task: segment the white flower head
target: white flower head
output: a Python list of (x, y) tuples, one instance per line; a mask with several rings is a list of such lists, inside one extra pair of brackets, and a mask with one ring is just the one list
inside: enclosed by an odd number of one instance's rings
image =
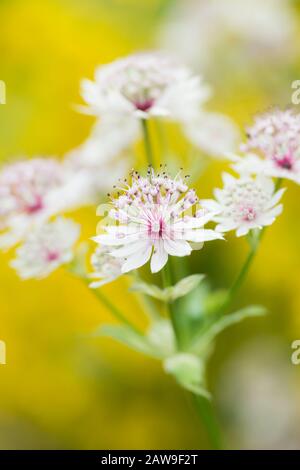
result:
[(202, 83), (200, 77), (193, 76), (189, 69), (160, 52), (147, 52), (128, 56), (98, 68), (95, 75), (95, 82), (84, 80), (82, 84), (82, 95), (89, 107), (91, 113), (100, 116), (131, 116), (145, 119), (151, 116), (167, 117), (171, 119), (180, 121), (195, 113), (203, 101), (207, 99), (210, 93), (208, 86)]
[(235, 179), (231, 174), (223, 173), (224, 189), (215, 189), (214, 193), (216, 200), (205, 200), (201, 201), (204, 207), (215, 212), (214, 221), (218, 223), (216, 230), (221, 232), (225, 232), (235, 230), (237, 237), (247, 235), (250, 230), (255, 229), (260, 229), (264, 226), (271, 225), (282, 211), (282, 205), (278, 203), (284, 191), (284, 188), (274, 192), (274, 184), (271, 178), (260, 175), (255, 178), (245, 175)]
[(194, 190), (188, 188), (185, 180), (178, 175), (173, 179), (162, 169), (157, 175), (150, 166), (146, 177), (141, 176), (134, 170), (131, 175), (131, 183), (124, 188), (120, 188), (118, 196), (112, 199), (112, 208), (109, 214), (112, 222), (103, 227), (105, 232), (93, 238), (97, 243), (110, 247), (110, 254), (117, 258), (126, 258), (122, 265), (122, 272), (125, 273), (143, 266), (151, 259), (150, 267), (153, 273), (160, 271), (168, 261), (168, 256), (186, 256), (191, 254), (194, 247), (206, 241), (223, 238), (220, 233), (213, 230), (204, 229), (204, 225), (211, 220), (213, 215), (197, 208), (198, 198)]
[(79, 236), (80, 228), (78, 224), (69, 219), (60, 217), (55, 220), (44, 224), (38, 227), (30, 233), (25, 241), (16, 251), (16, 258), (11, 262), (11, 266), (16, 270), (22, 279), (26, 279), (35, 278), (40, 279), (45, 277), (62, 265), (70, 262), (73, 257), (73, 248)]
[(4, 232), (0, 236), (0, 246), (5, 248), (11, 246), (20, 240), (26, 230), (31, 224), (45, 216), (50, 211), (49, 194), (61, 186), (63, 179), (63, 174), (59, 162), (54, 159), (35, 158), (30, 160), (9, 164), (3, 168), (0, 174), (0, 229)]
[(122, 265), (125, 260), (121, 258), (116, 258), (110, 255), (108, 247), (104, 246), (98, 246), (92, 255), (91, 260), (92, 267), (93, 265), (94, 272), (89, 275), (90, 278), (99, 279), (90, 284), (90, 288), (97, 288), (102, 286), (115, 280), (122, 275)]
[(247, 129), (248, 141), (242, 146), (241, 150), (248, 153), (242, 158), (236, 158), (236, 162), (232, 167), (241, 173), (244, 172), (254, 174), (264, 173), (266, 175), (273, 177), (286, 178), (294, 181), (300, 184), (300, 115), (290, 110), (282, 111), (276, 110), (257, 117), (253, 126)]

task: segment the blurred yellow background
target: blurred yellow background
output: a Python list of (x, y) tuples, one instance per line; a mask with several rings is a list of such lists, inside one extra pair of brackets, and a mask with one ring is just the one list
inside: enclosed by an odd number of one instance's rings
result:
[[(7, 366), (0, 365), (0, 448), (74, 448), (78, 449), (155, 448), (208, 448), (205, 432), (196, 418), (184, 393), (163, 372), (160, 364), (131, 351), (108, 339), (96, 340), (87, 336), (100, 322), (112, 321), (109, 314), (79, 280), (73, 279), (62, 269), (43, 281), (21, 281), (8, 265), (10, 254), (1, 254), (0, 313), (0, 338), (7, 344)], [(3, 163), (19, 156), (48, 155), (62, 155), (82, 142), (87, 136), (93, 120), (76, 112), (73, 106), (81, 102), (78, 85), (82, 77), (92, 77), (96, 66), (131, 52), (156, 46), (158, 32), (175, 0), (1, 0), (0, 5), (0, 79), (6, 82), (8, 103), (0, 106), (0, 158)], [(218, 341), (209, 369), (210, 387), (217, 397), (217, 408), (224, 431), (228, 431), (227, 446), (232, 447), (242, 445), (230, 410), (222, 402), (219, 378), (226, 362), (238, 356), (243, 343), (257, 337), (272, 339), (271, 346), (283, 359), (283, 370), (292, 377), (292, 387), (300, 386), (300, 369), (290, 363), (291, 341), (300, 337), (300, 222), (299, 211), (300, 187), (287, 183), (288, 190), (284, 197), (285, 211), (267, 233), (249, 277), (238, 299), (239, 306), (251, 302), (266, 305), (270, 312), (266, 319), (250, 320), (225, 332)], [(233, 69), (230, 75), (215, 81), (215, 94), (209, 105), (210, 109), (226, 113), (242, 126), (250, 121), (252, 114), (273, 105), (290, 105), (291, 82), (300, 78), (299, 56), (293, 62), (283, 66), (275, 62), (265, 67), (261, 74), (254, 68), (251, 73)], [(193, 258), (193, 270), (209, 274), (215, 287), (229, 286), (247, 251), (247, 242), (229, 237), (226, 244), (211, 244)], [(119, 302), (132, 318), (143, 325), (138, 304), (127, 295), (125, 281), (118, 281), (105, 288), (105, 292)], [(205, 178), (197, 185), (202, 198), (210, 196), (213, 186), (220, 184), (220, 172), (226, 165), (216, 162), (206, 170)], [(94, 234), (97, 221), (93, 208), (76, 213), (76, 218), (85, 224), (84, 235), (87, 239)], [(300, 447), (300, 425), (294, 432), (293, 442)], [(300, 21), (297, 15), (298, 2), (294, 2), (295, 16), (299, 27), (295, 38), (299, 40)], [(300, 414), (300, 399), (295, 398), (293, 406)], [(232, 400), (238, 400), (233, 388)], [(276, 361), (271, 365), (276, 374)]]

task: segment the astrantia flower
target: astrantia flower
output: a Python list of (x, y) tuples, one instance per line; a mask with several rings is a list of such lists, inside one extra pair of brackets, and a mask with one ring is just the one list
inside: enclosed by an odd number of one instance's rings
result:
[(133, 116), (137, 118), (147, 118), (151, 116), (161, 116), (180, 121), (194, 114), (198, 109), (200, 104), (207, 99), (209, 92), (208, 86), (202, 84), (199, 77), (193, 76), (188, 68), (178, 64), (168, 57), (160, 53), (140, 53), (123, 58), (98, 68), (95, 75), (95, 82), (85, 80), (82, 84), (82, 94), (84, 99), (90, 107), (90, 112), (99, 116)]
[(216, 189), (214, 193), (216, 200), (207, 200), (201, 201), (203, 206), (210, 210), (215, 211), (214, 221), (218, 223), (216, 230), (222, 232), (236, 230), (236, 235), (241, 236), (246, 235), (250, 230), (273, 224), (277, 216), (282, 212), (282, 205), (278, 203), (284, 191), (284, 188), (274, 192), (274, 184), (271, 179), (261, 175), (256, 177), (255, 179), (249, 176), (243, 176), (238, 179), (226, 173), (223, 175), (224, 189)]
[(62, 184), (63, 176), (60, 163), (53, 159), (47, 159), (38, 158), (30, 160), (23, 161), (7, 165), (0, 174), (0, 227), (4, 232), (0, 237), (0, 245), (3, 247), (8, 247), (19, 241), (25, 230), (32, 222), (37, 220), (49, 210), (49, 194), (56, 189)]
[(92, 288), (97, 288), (105, 284), (109, 283), (113, 281), (123, 274), (121, 269), (124, 259), (115, 258), (108, 253), (109, 249), (104, 246), (98, 246), (93, 254), (91, 258), (91, 263), (93, 267), (94, 272), (89, 275), (90, 278), (100, 279), (99, 280), (91, 283), (90, 286)]
[(11, 262), (11, 266), (16, 269), (19, 275), (22, 279), (37, 278), (43, 278), (47, 276), (61, 265), (68, 263), (73, 259), (73, 247), (79, 236), (80, 229), (79, 225), (72, 221), (61, 217), (56, 220), (40, 226), (30, 233), (24, 243), (16, 251), (16, 258)]
[(248, 140), (246, 144), (242, 146), (242, 151), (251, 153), (241, 158), (236, 158), (237, 162), (233, 167), (239, 172), (248, 172), (252, 174), (258, 174), (263, 172), (266, 175), (274, 177), (287, 178), (292, 180), (300, 184), (300, 114), (297, 114), (290, 110), (283, 111), (277, 110), (258, 117), (253, 126), (247, 129)]
[(189, 189), (185, 181), (178, 175), (173, 180), (164, 172), (157, 174), (150, 168), (146, 177), (140, 176), (137, 172), (133, 171), (131, 184), (121, 191), (116, 198), (112, 198), (113, 207), (110, 212), (110, 216), (115, 225), (109, 224), (103, 227), (106, 233), (98, 235), (93, 239), (99, 244), (111, 247), (110, 254), (117, 258), (126, 258), (121, 267), (123, 273), (139, 268), (151, 259), (151, 272), (159, 272), (167, 262), (169, 255), (180, 257), (190, 255), (195, 244), (200, 244), (206, 241), (223, 238), (220, 234), (212, 230), (203, 229), (204, 225), (212, 218), (212, 214), (197, 209), (198, 198), (194, 190)]

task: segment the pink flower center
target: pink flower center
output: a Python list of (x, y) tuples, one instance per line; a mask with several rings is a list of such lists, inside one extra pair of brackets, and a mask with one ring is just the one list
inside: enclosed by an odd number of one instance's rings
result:
[(163, 237), (163, 234), (165, 230), (165, 224), (164, 220), (161, 217), (157, 220), (149, 221), (148, 228), (148, 235), (153, 239), (158, 239)]
[(241, 210), (242, 216), (242, 220), (246, 222), (253, 221), (256, 217), (256, 212), (253, 207), (242, 207)]
[(291, 154), (287, 154), (280, 158), (275, 157), (274, 159), (277, 166), (284, 169), (291, 170), (293, 167), (294, 162)]
[(60, 255), (58, 251), (48, 251), (46, 255), (46, 259), (49, 263), (50, 262), (58, 260)]
[(154, 102), (154, 100), (152, 99), (147, 99), (143, 101), (135, 101), (134, 104), (135, 106), (138, 110), (146, 112), (147, 111), (153, 106)]
[(25, 209), (28, 214), (33, 214), (43, 209), (43, 202), (41, 197), (39, 196), (38, 195), (33, 203), (26, 206), (26, 209)]

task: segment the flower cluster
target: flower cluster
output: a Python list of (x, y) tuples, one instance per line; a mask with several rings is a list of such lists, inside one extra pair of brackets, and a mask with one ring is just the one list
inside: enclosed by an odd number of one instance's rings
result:
[(207, 213), (198, 207), (198, 198), (195, 191), (189, 188), (185, 180), (178, 175), (173, 179), (162, 169), (160, 173), (156, 174), (153, 169), (149, 168), (147, 176), (143, 177), (137, 172), (133, 170), (131, 184), (118, 194), (116, 198), (112, 198), (112, 208), (110, 212), (110, 216), (114, 224), (103, 226), (104, 233), (93, 238), (97, 243), (111, 247), (110, 254), (115, 258), (126, 258), (122, 265), (122, 272), (124, 273), (141, 267), (151, 259), (151, 269), (153, 273), (160, 271), (168, 261), (168, 256), (186, 256), (191, 254), (192, 250), (207, 241), (222, 238), (221, 234), (211, 229), (205, 229), (204, 225), (212, 219), (213, 213)]
[(97, 279), (90, 284), (90, 288), (96, 288), (100, 287), (105, 284), (113, 281), (122, 275), (122, 263), (125, 261), (121, 258), (116, 258), (110, 255), (107, 247), (103, 246), (97, 246), (96, 250), (91, 257), (91, 263), (93, 267), (94, 272), (90, 274), (90, 278)]
[[(224, 152), (236, 150), (239, 136), (236, 126), (229, 118), (217, 113), (211, 113), (204, 111), (203, 106), (211, 94), (211, 88), (203, 82), (202, 76), (193, 75), (190, 69), (178, 63), (172, 58), (160, 52), (147, 52), (128, 56), (98, 68), (95, 74), (95, 81), (86, 80), (82, 81), (82, 95), (89, 108), (82, 109), (101, 118), (97, 133), (117, 151), (125, 149), (139, 137), (139, 131), (138, 120), (154, 117), (178, 122), (182, 124), (184, 134), (197, 147), (209, 155), (215, 156)], [(212, 137), (217, 134), (217, 140)], [(99, 146), (103, 145), (100, 139)]]
[(238, 159), (234, 167), (238, 172), (246, 172), (258, 174), (262, 172), (269, 176), (290, 179), (300, 184), (300, 115), (291, 110), (282, 111), (276, 110), (257, 117), (253, 126), (247, 129), (247, 135), (248, 139), (241, 149), (246, 154), (243, 158)]
[(79, 236), (80, 229), (79, 225), (72, 221), (61, 217), (40, 226), (34, 231), (30, 232), (24, 243), (16, 251), (16, 258), (11, 262), (11, 266), (15, 268), (21, 278), (24, 279), (36, 278), (40, 279), (47, 276), (61, 265), (69, 263), (73, 257), (73, 247)]
[(23, 161), (7, 165), (0, 174), (0, 227), (3, 232), (0, 237), (0, 243), (2, 248), (7, 248), (19, 241), (24, 235), (35, 223), (48, 217), (54, 209), (52, 202), (53, 195), (62, 184), (63, 176), (59, 163), (53, 159), (48, 159), (36, 158), (31, 160)]
[(215, 211), (214, 221), (218, 223), (216, 230), (222, 232), (236, 230), (237, 237), (247, 235), (250, 230), (264, 227), (272, 224), (277, 216), (282, 212), (282, 205), (278, 203), (285, 189), (275, 190), (275, 184), (271, 179), (261, 175), (254, 178), (250, 176), (243, 176), (239, 178), (235, 178), (231, 175), (226, 173), (223, 175), (224, 189), (215, 189), (214, 193), (216, 200), (206, 200), (202, 201), (202, 205), (208, 209)]
[(97, 115), (133, 116), (146, 119), (151, 116), (172, 118), (176, 120), (182, 120), (184, 115), (195, 114), (200, 103), (206, 100), (209, 94), (209, 88), (202, 84), (199, 77), (192, 76), (191, 72), (186, 67), (179, 65), (173, 60), (161, 53), (139, 53), (113, 62), (98, 68), (95, 75), (95, 83), (88, 80), (82, 81), (82, 96), (90, 107), (90, 112)]
[[(171, 257), (186, 257), (209, 241), (223, 240), (226, 232), (235, 231), (237, 237), (249, 235), (250, 253), (236, 281), (228, 292), (212, 292), (208, 283), (203, 289), (197, 290), (204, 277), (201, 273), (187, 273), (186, 277), (176, 280), (168, 268), (163, 271), (164, 285), (145, 282), (143, 273), (133, 273), (135, 281), (130, 287), (135, 293), (151, 297), (140, 301), (152, 322), (146, 332), (141, 332), (103, 292), (94, 292), (122, 325), (106, 325), (105, 333), (150, 356), (162, 360), (164, 370), (173, 376), (182, 387), (191, 392), (209, 398), (205, 380), (205, 366), (215, 337), (226, 327), (250, 316), (260, 316), (264, 310), (259, 307), (247, 307), (231, 314), (226, 311), (245, 275), (256, 251), (261, 237), (258, 231), (272, 224), (282, 211), (281, 199), (284, 192), (280, 187), (282, 177), (300, 182), (300, 116), (291, 111), (276, 111), (257, 118), (253, 126), (247, 130), (247, 141), (242, 147), (243, 157), (235, 156), (233, 166), (238, 176), (223, 173), (223, 189), (214, 189), (214, 199), (199, 199), (196, 191), (189, 186), (189, 175), (183, 176), (181, 169), (174, 178), (163, 163), (156, 171), (151, 132), (146, 120), (164, 118), (179, 122), (184, 133), (195, 147), (201, 148), (207, 154), (222, 158), (236, 149), (240, 135), (231, 120), (220, 114), (205, 111), (202, 106), (209, 94), (209, 88), (187, 68), (160, 53), (144, 53), (130, 56), (98, 68), (94, 82), (85, 80), (82, 85), (83, 96), (89, 107), (88, 111), (98, 117), (87, 141), (68, 153), (62, 160), (37, 158), (7, 165), (0, 174), (0, 247), (7, 248), (17, 244), (16, 255), (11, 264), (22, 279), (44, 278), (62, 265), (69, 265), (69, 270), (92, 288), (97, 289), (149, 263), (152, 274), (163, 270)], [(81, 227), (72, 220), (64, 217), (64, 213), (99, 201), (98, 214), (103, 216), (93, 240), (97, 244), (87, 269), (87, 243), (77, 247)], [(130, 149), (143, 127), (146, 153), (152, 163), (146, 172), (132, 170), (128, 179), (119, 179), (118, 187), (114, 183), (126, 173), (130, 164)], [(161, 317), (157, 302), (165, 302), (169, 315)], [(104, 204), (100, 196), (112, 186), (108, 204)], [(194, 180), (200, 176), (191, 171)], [(162, 160), (166, 157), (162, 148)]]

